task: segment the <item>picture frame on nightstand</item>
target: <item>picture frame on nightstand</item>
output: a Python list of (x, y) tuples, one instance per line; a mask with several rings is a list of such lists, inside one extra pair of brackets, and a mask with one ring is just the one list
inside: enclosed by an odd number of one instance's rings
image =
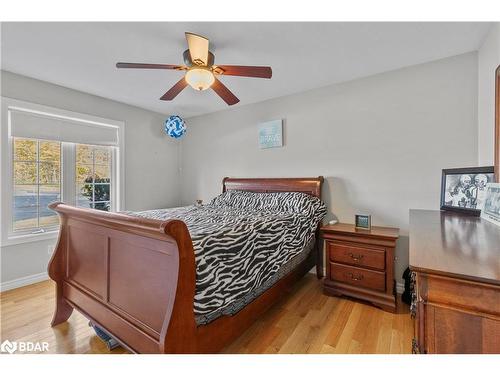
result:
[(371, 230), (371, 215), (363, 214), (356, 214), (355, 217), (355, 229)]

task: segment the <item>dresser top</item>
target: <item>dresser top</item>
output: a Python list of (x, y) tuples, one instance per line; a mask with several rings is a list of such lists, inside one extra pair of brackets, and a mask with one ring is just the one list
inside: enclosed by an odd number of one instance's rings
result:
[(451, 276), (471, 280), (500, 284), (500, 227), (486, 221), (478, 217), (441, 211), (423, 210), (410, 210), (410, 238), (409, 261), (411, 269), (417, 271)]
[(356, 228), (354, 224), (338, 223), (331, 225), (325, 225), (321, 226), (321, 231), (330, 233), (341, 234), (348, 234), (353, 236), (374, 237), (388, 239), (397, 239), (399, 236), (399, 229), (395, 228), (372, 226), (371, 230), (361, 229)]

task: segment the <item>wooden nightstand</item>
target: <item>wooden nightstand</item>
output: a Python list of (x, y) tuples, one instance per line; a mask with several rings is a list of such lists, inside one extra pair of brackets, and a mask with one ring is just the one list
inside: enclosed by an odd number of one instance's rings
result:
[(385, 310), (392, 312), (396, 312), (396, 304), (394, 272), (394, 257), (396, 242), (399, 236), (399, 229), (395, 228), (374, 227), (370, 230), (356, 229), (354, 225), (340, 223), (333, 225), (326, 225), (321, 227), (320, 231), (325, 244), (326, 274), (324, 281), (324, 293), (339, 296), (344, 295), (364, 299)]

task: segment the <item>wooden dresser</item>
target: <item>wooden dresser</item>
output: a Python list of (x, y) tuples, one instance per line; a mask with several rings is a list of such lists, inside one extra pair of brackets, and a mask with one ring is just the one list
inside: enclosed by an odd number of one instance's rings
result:
[(326, 294), (339, 296), (344, 295), (364, 299), (385, 310), (392, 312), (396, 312), (396, 306), (394, 272), (394, 253), (399, 230), (395, 228), (374, 227), (370, 230), (356, 229), (354, 225), (338, 223), (334, 225), (321, 226), (321, 235), (325, 242), (326, 262), (326, 277), (324, 281), (324, 290)]
[(410, 241), (409, 262), (415, 280), (414, 301), (411, 311), (416, 314), (415, 323), (415, 336), (413, 347), (414, 353), (500, 353), (500, 227), (475, 217), (437, 211), (417, 210), (410, 210)]

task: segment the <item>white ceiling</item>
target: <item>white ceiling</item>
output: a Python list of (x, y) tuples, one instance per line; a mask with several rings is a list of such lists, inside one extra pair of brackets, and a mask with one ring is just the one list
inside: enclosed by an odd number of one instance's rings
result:
[(176, 71), (146, 70), (117, 70), (114, 64), (119, 61), (182, 64), (182, 53), (186, 48), (184, 32), (189, 31), (209, 37), (218, 64), (251, 65), (270, 65), (273, 70), (272, 80), (223, 76), (221, 80), (242, 100), (238, 106), (421, 63), (475, 50), (479, 48), (491, 25), (487, 23), (247, 23), (106, 23), (2, 23), (2, 69), (165, 114), (175, 113), (187, 117), (222, 110), (229, 107), (212, 91), (197, 92), (188, 87), (172, 102), (159, 101), (159, 97), (178, 81), (183, 73)]

